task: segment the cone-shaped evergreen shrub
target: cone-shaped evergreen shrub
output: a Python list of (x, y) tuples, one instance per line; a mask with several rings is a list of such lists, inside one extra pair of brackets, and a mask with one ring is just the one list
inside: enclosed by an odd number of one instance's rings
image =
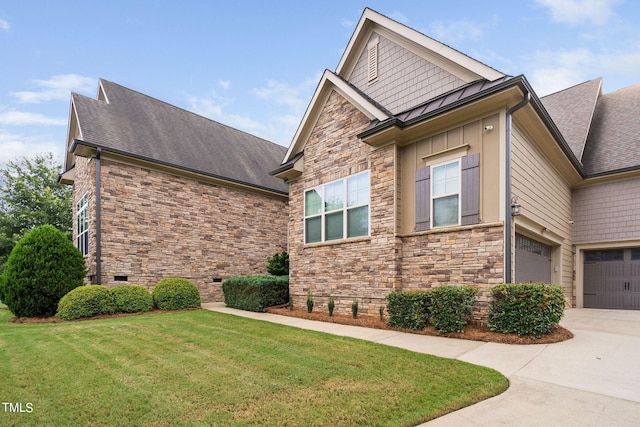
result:
[(84, 258), (70, 240), (61, 232), (51, 225), (43, 225), (30, 231), (16, 244), (7, 261), (4, 273), (4, 280), (3, 301), (9, 308), (13, 314), (19, 317), (46, 317), (53, 316), (56, 312), (60, 299), (71, 290), (82, 285), (86, 274), (86, 268)]

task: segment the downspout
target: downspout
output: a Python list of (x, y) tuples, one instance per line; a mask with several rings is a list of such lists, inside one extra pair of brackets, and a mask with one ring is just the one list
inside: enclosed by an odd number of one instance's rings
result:
[(530, 101), (531, 95), (525, 88), (525, 92), (523, 100), (519, 103), (507, 110), (506, 115), (506, 165), (505, 218), (505, 260), (504, 264), (505, 272), (505, 283), (512, 283), (512, 225), (511, 202), (512, 197), (511, 190), (511, 139), (512, 117), (513, 113), (526, 105)]
[(101, 148), (97, 147), (95, 156), (96, 162), (95, 168), (96, 174), (95, 180), (96, 182), (95, 198), (96, 202), (95, 206), (96, 208), (96, 231), (95, 235), (96, 247), (96, 284), (101, 286), (101, 213), (101, 196), (100, 192), (101, 184), (101, 164), (100, 160), (101, 156)]

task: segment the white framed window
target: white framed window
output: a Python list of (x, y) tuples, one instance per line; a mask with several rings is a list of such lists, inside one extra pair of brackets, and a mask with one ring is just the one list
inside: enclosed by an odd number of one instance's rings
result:
[(432, 221), (431, 228), (440, 227), (460, 224), (461, 208), (460, 204), (461, 182), (461, 164), (460, 160), (454, 160), (449, 162), (432, 166), (431, 191), (431, 217)]
[(370, 173), (367, 171), (305, 191), (304, 200), (305, 243), (313, 243), (367, 236), (369, 235), (370, 213)]
[(85, 193), (76, 205), (76, 246), (82, 254), (84, 256), (88, 255), (88, 226), (89, 222), (88, 213), (88, 193)]

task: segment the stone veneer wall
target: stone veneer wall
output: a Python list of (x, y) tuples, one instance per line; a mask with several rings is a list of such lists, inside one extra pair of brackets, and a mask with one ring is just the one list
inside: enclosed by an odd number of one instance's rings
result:
[(402, 264), (401, 273), (403, 290), (427, 289), (438, 286), (451, 284), (458, 285), (476, 285), (479, 289), (477, 301), (474, 307), (474, 318), (479, 319), (486, 319), (489, 302), (489, 288), (503, 282), (504, 268), (503, 248), (504, 242), (504, 226), (500, 224), (460, 227), (446, 231), (435, 230), (405, 237), (402, 238)]
[[(396, 155), (395, 147), (389, 146), (374, 151), (355, 136), (371, 122), (338, 93), (332, 92), (306, 144), (304, 157), (305, 171), (301, 177), (290, 183), (290, 290), (295, 306), (304, 308), (308, 289), (312, 292), (317, 309), (326, 310), (328, 295), (334, 295), (337, 313), (350, 313), (353, 300), (358, 300), (360, 313), (372, 313), (385, 303), (384, 298), (398, 283), (398, 252), (394, 235), (394, 167)], [(370, 223), (371, 237), (304, 245), (304, 190), (355, 174), (369, 169), (371, 186)]]
[[(266, 273), (267, 259), (276, 252), (286, 249), (287, 229), (287, 203), (283, 198), (271, 197), (247, 191), (207, 183), (150, 169), (102, 158), (102, 284), (109, 286), (125, 284), (140, 284), (151, 290), (160, 279), (167, 277), (184, 277), (194, 282), (199, 288), (203, 302), (223, 301), (221, 283), (213, 280), (238, 275)], [(115, 276), (127, 276), (127, 282), (115, 281)], [(80, 177), (76, 174), (76, 184), (80, 184)], [(91, 212), (91, 220), (95, 219), (95, 211)], [(95, 238), (91, 242), (94, 255)]]
[[(326, 310), (329, 296), (334, 295), (337, 313), (350, 313), (352, 301), (358, 300), (361, 313), (372, 315), (377, 313), (379, 307), (386, 304), (386, 295), (395, 290), (423, 289), (445, 284), (470, 284), (479, 286), (480, 291), (474, 315), (478, 319), (486, 318), (489, 300), (488, 289), (503, 281), (503, 223), (477, 225), (443, 230), (435, 230), (403, 236), (396, 234), (395, 192), (398, 155), (396, 147), (391, 145), (375, 150), (358, 139), (357, 135), (370, 121), (335, 91), (330, 96), (305, 146), (303, 175), (290, 183), (290, 291), (296, 307), (305, 307), (307, 292), (311, 291), (317, 310)], [(371, 209), (370, 237), (304, 245), (304, 190), (369, 169), (371, 182)]]
[(89, 226), (88, 231), (89, 237), (88, 254), (85, 258), (86, 264), (89, 271), (85, 280), (86, 285), (92, 283), (92, 276), (95, 274), (96, 268), (95, 222), (96, 216), (95, 191), (95, 159), (91, 158), (75, 157), (75, 178), (72, 195), (73, 203), (73, 241), (75, 245), (77, 241), (77, 224), (76, 219), (77, 209), (76, 209), (78, 201), (86, 194), (88, 194)]

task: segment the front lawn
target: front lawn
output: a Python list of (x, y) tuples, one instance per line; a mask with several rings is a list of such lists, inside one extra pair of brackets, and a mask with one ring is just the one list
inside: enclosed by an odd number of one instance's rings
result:
[(0, 305), (0, 371), (2, 375), (0, 393), (0, 425), (163, 425), (352, 426), (357, 425), (412, 426), (500, 393), (508, 387), (508, 380), (496, 371), (458, 361), (420, 354), (382, 345), (202, 310), (50, 324), (13, 324), (8, 321), (12, 314)]

